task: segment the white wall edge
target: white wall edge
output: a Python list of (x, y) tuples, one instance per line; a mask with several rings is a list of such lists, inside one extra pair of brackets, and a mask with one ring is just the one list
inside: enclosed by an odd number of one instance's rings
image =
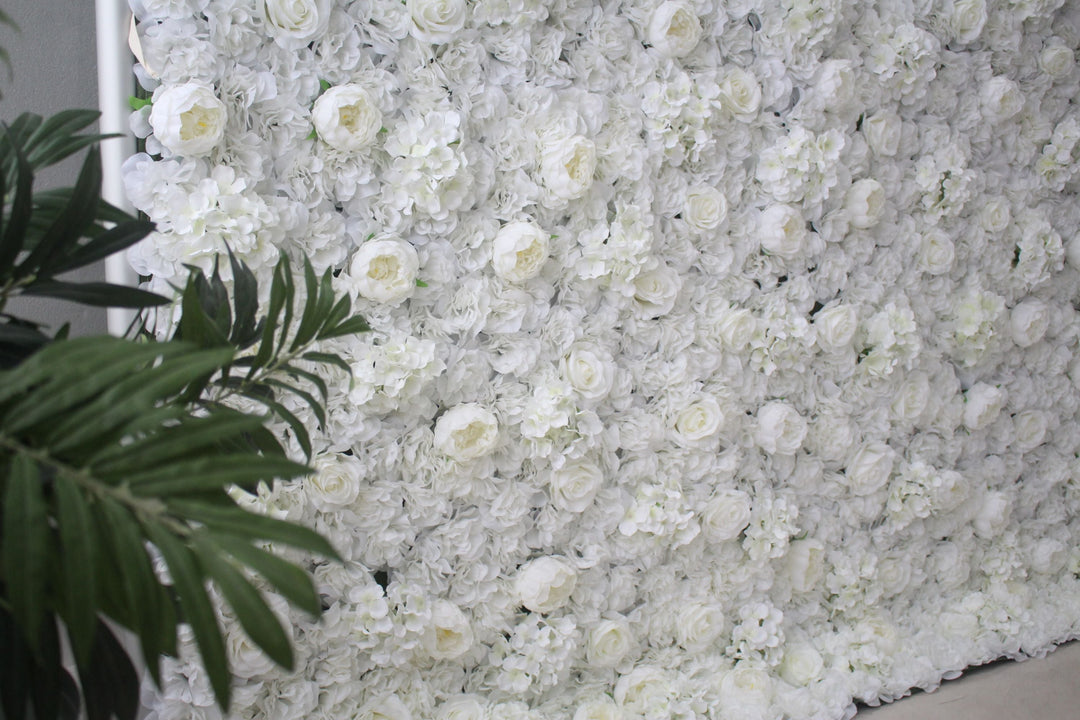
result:
[[(97, 57), (99, 105), (101, 115), (99, 126), (102, 133), (120, 133), (125, 137), (105, 141), (101, 145), (103, 175), (102, 196), (106, 201), (131, 213), (133, 209), (125, 194), (120, 170), (124, 160), (135, 152), (134, 139), (128, 127), (129, 106), (127, 101), (134, 91), (133, 58), (126, 43), (129, 11), (126, 0), (96, 0)], [(106, 277), (109, 282), (127, 285), (137, 285), (138, 278), (122, 252), (105, 259)], [(120, 335), (126, 331), (134, 316), (132, 310), (111, 307), (108, 311), (108, 327), (111, 334)]]

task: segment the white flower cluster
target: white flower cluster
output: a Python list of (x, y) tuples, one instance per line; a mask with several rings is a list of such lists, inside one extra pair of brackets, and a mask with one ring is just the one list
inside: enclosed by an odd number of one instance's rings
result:
[[(128, 195), (159, 227), (131, 256), (161, 291), (231, 247), (265, 282), (278, 256), (308, 256), (369, 321), (372, 332), (326, 343), (352, 369), (320, 368), (332, 396), (322, 430), (303, 404), (294, 407), (317, 443), (316, 475), (245, 498), (253, 509), (311, 525), (335, 543), (345, 564), (306, 559), (327, 610), (318, 624), (273, 600), (290, 619), (296, 672), (277, 670), (226, 616), (236, 718), (556, 719), (849, 718), (853, 701), (891, 700), (979, 661), (1037, 652), (1080, 632), (1080, 314), (1080, 110), (1080, 6), (1060, 0), (927, 0), (923, 2), (823, 0), (132, 0), (146, 60), (138, 72), (154, 103), (131, 117), (148, 150), (127, 161)], [(158, 692), (147, 692), (155, 720), (219, 717), (187, 635)]]

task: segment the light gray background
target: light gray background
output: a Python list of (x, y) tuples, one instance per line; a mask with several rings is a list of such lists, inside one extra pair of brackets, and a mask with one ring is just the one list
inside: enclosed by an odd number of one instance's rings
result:
[[(9, 78), (6, 68), (0, 68), (0, 121), (9, 122), (25, 111), (46, 117), (66, 108), (98, 108), (96, 65), (95, 8), (93, 0), (0, 0), (0, 6), (19, 26), (19, 32), (0, 25), (0, 43), (10, 54), (13, 73)], [(55, 332), (64, 322), (71, 322), (73, 334), (94, 334), (107, 332), (105, 310), (76, 304), (35, 298), (13, 300), (5, 310), (19, 316), (47, 324), (49, 333)], [(34, 186), (41, 188), (73, 185), (82, 160), (82, 154), (40, 174)], [(104, 280), (104, 264), (100, 263), (71, 274), (70, 280)]]

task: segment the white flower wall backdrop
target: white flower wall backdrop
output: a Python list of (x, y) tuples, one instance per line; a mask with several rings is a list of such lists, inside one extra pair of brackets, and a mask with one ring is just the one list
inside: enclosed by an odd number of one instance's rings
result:
[[(846, 718), (857, 700), (891, 699), (998, 656), (1037, 653), (1080, 632), (1080, 426), (1079, 207), (1080, 141), (1080, 7), (1062, 0), (550, 0), (133, 0), (154, 104), (132, 117), (148, 148), (124, 167), (130, 197), (159, 227), (131, 256), (159, 290), (230, 248), (265, 279), (281, 253), (337, 269), (336, 286), (352, 295), (374, 330), (332, 348), (350, 361), (352, 376), (331, 367), (329, 421), (317, 437), (317, 476), (267, 489), (250, 504), (323, 531), (350, 562), (310, 563), (328, 611), (320, 624), (287, 608), (299, 660), (293, 674), (274, 668), (226, 616), (238, 718), (491, 719)], [(194, 652), (185, 652), (150, 699), (158, 720), (219, 715)]]

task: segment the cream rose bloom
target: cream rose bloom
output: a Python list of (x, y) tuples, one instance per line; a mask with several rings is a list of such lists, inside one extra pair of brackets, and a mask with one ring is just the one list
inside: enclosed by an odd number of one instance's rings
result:
[(514, 581), (514, 593), (522, 605), (532, 612), (549, 613), (565, 605), (576, 586), (577, 572), (565, 559), (552, 556), (543, 556), (528, 562), (519, 569)]
[(999, 415), (1005, 400), (1005, 392), (999, 388), (985, 383), (979, 382), (969, 388), (964, 397), (963, 420), (964, 426), (971, 430), (981, 430), (993, 422)]
[(985, 0), (953, 0), (951, 4), (951, 13), (948, 18), (949, 28), (957, 40), (962, 43), (968, 43), (974, 41), (980, 34), (988, 18), (988, 14)]
[(549, 483), (549, 492), (552, 503), (559, 509), (576, 513), (582, 512), (590, 506), (603, 484), (604, 476), (598, 465), (587, 461), (578, 461), (567, 464), (552, 473)]
[(809, 592), (816, 588), (824, 576), (825, 570), (825, 545), (816, 539), (810, 538), (790, 542), (785, 561), (786, 572), (792, 588), (795, 592), (804, 593)]
[(703, 536), (712, 543), (736, 539), (748, 525), (751, 518), (751, 498), (745, 491), (732, 489), (717, 491), (706, 503), (699, 517)]
[(950, 237), (942, 230), (934, 228), (922, 233), (919, 251), (919, 265), (922, 270), (932, 275), (939, 275), (949, 272), (953, 267), (955, 256), (955, 246)]
[(498, 441), (498, 423), (494, 414), (475, 403), (465, 403), (450, 409), (437, 419), (434, 434), (434, 443), (437, 450), (443, 454), (457, 461), (464, 462), (486, 456), (493, 451)]
[(1075, 51), (1065, 44), (1053, 44), (1044, 48), (1039, 57), (1039, 66), (1047, 75), (1056, 80), (1061, 79), (1069, 75), (1075, 66)]
[(348, 153), (356, 152), (373, 144), (382, 126), (382, 115), (368, 91), (358, 85), (348, 84), (330, 88), (315, 101), (312, 112), (312, 119), (317, 135), (323, 142), (337, 150)]
[(718, 401), (710, 396), (705, 396), (691, 403), (682, 409), (676, 416), (674, 420), (674, 432), (676, 441), (684, 445), (693, 445), (714, 437), (724, 427), (725, 417)]
[(805, 246), (808, 232), (805, 220), (797, 209), (789, 205), (777, 204), (768, 207), (761, 213), (759, 231), (761, 247), (766, 253), (790, 260), (800, 256)]
[(871, 150), (876, 154), (888, 157), (894, 156), (898, 151), (902, 133), (903, 122), (897, 114), (882, 111), (865, 118), (862, 125), (862, 131)]
[(884, 212), (886, 199), (884, 188), (878, 181), (871, 178), (867, 178), (856, 181), (848, 190), (845, 197), (845, 209), (849, 222), (854, 228), (867, 229), (877, 224)]
[(505, 224), (497, 234), (493, 242), (492, 253), (492, 267), (498, 277), (511, 282), (522, 282), (530, 279), (539, 274), (548, 258), (550, 236), (533, 223), (520, 221)]
[(473, 694), (464, 694), (449, 698), (439, 706), (436, 712), (436, 720), (485, 720), (490, 716), (486, 701), (481, 696)]
[(572, 720), (624, 720), (625, 716), (621, 708), (611, 699), (605, 696), (579, 704), (574, 713)]
[(642, 272), (634, 279), (634, 299), (641, 314), (651, 318), (658, 317), (666, 314), (673, 308), (682, 284), (682, 279), (678, 272), (664, 265), (658, 265)]
[(824, 351), (834, 353), (850, 349), (853, 338), (858, 328), (858, 315), (855, 309), (849, 305), (839, 305), (819, 311), (814, 317), (813, 325), (816, 331), (816, 343)]
[(635, 641), (629, 625), (624, 619), (602, 619), (588, 631), (586, 649), (586, 659), (590, 665), (598, 667), (614, 667), (626, 657), (634, 646)]
[(419, 262), (415, 247), (403, 240), (389, 238), (368, 241), (361, 245), (351, 260), (349, 273), (352, 285), (360, 295), (370, 300), (388, 305), (398, 305), (415, 291)]
[(713, 230), (720, 226), (726, 218), (728, 210), (727, 199), (717, 188), (705, 185), (696, 185), (688, 190), (683, 212), (683, 217), (691, 228), (699, 232)]
[(429, 655), (438, 660), (447, 660), (459, 657), (468, 651), (473, 644), (474, 636), (468, 619), (458, 606), (446, 600), (439, 599), (433, 604), (431, 620), (423, 639), (424, 646)]
[(786, 682), (796, 687), (804, 687), (821, 677), (824, 670), (824, 662), (821, 655), (814, 646), (807, 642), (785, 644), (783, 658), (778, 669), (779, 676)]
[(259, 11), (268, 33), (282, 46), (293, 50), (300, 49), (319, 37), (326, 31), (331, 13), (331, 0), (258, 0)]
[(862, 445), (849, 460), (844, 475), (847, 486), (856, 495), (863, 496), (872, 494), (885, 487), (891, 476), (897, 454), (887, 444), (880, 442), (870, 442)]
[(583, 397), (590, 400), (597, 400), (607, 395), (613, 386), (615, 375), (614, 360), (607, 351), (592, 343), (580, 342), (573, 345), (561, 364), (563, 378)]
[(362, 466), (355, 458), (345, 455), (334, 454), (317, 456), (312, 464), (315, 472), (303, 480), (303, 485), (305, 492), (317, 508), (328, 511), (352, 504), (358, 497), (362, 479)]
[(227, 117), (226, 107), (210, 86), (198, 83), (186, 83), (164, 89), (154, 97), (149, 118), (149, 122), (157, 140), (173, 154), (186, 157), (198, 157), (207, 155), (219, 145), (224, 136)]
[(748, 120), (757, 113), (761, 105), (762, 93), (760, 84), (755, 76), (748, 71), (741, 68), (732, 68), (727, 70), (720, 84), (721, 106), (741, 120)]
[(573, 200), (584, 196), (592, 184), (597, 161), (595, 145), (592, 141), (579, 134), (558, 142), (549, 143), (541, 152), (540, 173), (543, 183), (553, 195), (564, 200)]
[(650, 45), (668, 57), (681, 57), (690, 53), (699, 43), (702, 33), (701, 22), (690, 4), (676, 0), (668, 0), (659, 5), (653, 12), (647, 28), (647, 38)]
[(463, 29), (467, 16), (467, 4), (465, 0), (406, 0), (406, 4), (412, 23), (410, 30), (411, 35), (420, 41), (434, 43), (445, 43), (450, 41)]
[(719, 639), (725, 628), (725, 617), (719, 605), (696, 602), (692, 602), (682, 606), (675, 618), (676, 641), (684, 648), (691, 651), (708, 650)]
[(1011, 333), (1014, 341), (1018, 346), (1026, 348), (1040, 341), (1048, 330), (1050, 318), (1050, 312), (1048, 306), (1041, 300), (1034, 298), (1029, 298), (1019, 303), (1011, 310), (1009, 319)]
[(781, 401), (771, 401), (760, 408), (757, 413), (757, 424), (753, 434), (755, 443), (767, 453), (779, 455), (792, 455), (800, 448), (807, 432), (807, 424), (804, 418), (791, 406)]

